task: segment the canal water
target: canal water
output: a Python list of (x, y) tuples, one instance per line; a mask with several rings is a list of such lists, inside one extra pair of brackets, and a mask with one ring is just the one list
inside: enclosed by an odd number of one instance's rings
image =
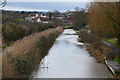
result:
[(89, 53), (84, 46), (84, 44), (79, 42), (78, 41), (78, 35), (76, 35), (76, 32), (72, 29), (65, 29), (63, 33), (57, 38), (54, 44), (50, 50), (49, 51), (47, 56), (43, 59), (42, 60), (39, 66), (39, 67), (38, 71), (33, 73), (33, 78), (108, 78), (112, 76), (110, 72), (107, 67), (103, 64), (99, 63), (97, 63), (95, 59), (89, 55)]

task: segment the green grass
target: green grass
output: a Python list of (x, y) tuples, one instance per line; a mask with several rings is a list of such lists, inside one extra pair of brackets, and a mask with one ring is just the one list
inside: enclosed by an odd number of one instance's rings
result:
[(0, 48), (5, 49), (7, 47), (5, 46), (0, 46)]
[(7, 47), (9, 47), (15, 43), (13, 42), (9, 43), (8, 42)]
[(72, 27), (68, 25), (63, 28), (65, 29), (71, 29)]
[(0, 46), (0, 48), (5, 49), (7, 47), (9, 47), (14, 44), (14, 42), (10, 42), (12, 43), (9, 43), (3, 46)]
[(114, 58), (114, 61), (118, 62), (120, 65), (120, 58)]
[(117, 39), (105, 39), (103, 40), (117, 47)]
[(22, 19), (18, 19), (18, 21), (24, 21), (24, 19), (20, 18)]

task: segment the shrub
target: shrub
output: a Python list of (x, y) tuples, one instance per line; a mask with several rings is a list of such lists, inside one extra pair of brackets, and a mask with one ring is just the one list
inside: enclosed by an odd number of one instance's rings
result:
[(23, 37), (24, 36), (24, 32), (25, 32), (22, 28), (17, 26), (17, 25), (13, 23), (11, 23), (7, 24), (7, 25), (3, 27), (3, 35), (5, 42), (15, 41), (18, 40), (18, 39)]
[(17, 73), (24, 75), (26, 75), (24, 74), (30, 75), (34, 68), (33, 60), (32, 59), (30, 60), (26, 59), (23, 57), (19, 57), (15, 58), (15, 63), (16, 67), (15, 68), (17, 69), (15, 69)]
[(19, 40), (17, 39), (22, 39), (24, 37), (33, 33), (40, 32), (50, 28), (54, 28), (54, 25), (51, 23), (47, 24), (37, 23), (25, 22), (27, 23), (21, 22), (23, 23), (16, 25), (18, 24), (11, 22), (13, 23), (8, 23), (5, 25), (3, 25), (3, 36), (5, 43), (10, 43), (8, 42)]
[[(55, 29), (51, 29), (41, 32), (32, 34), (32, 35), (26, 37), (21, 40), (18, 41), (13, 44), (15, 45), (13, 45), (11, 50), (4, 52), (3, 57), (4, 55), (3, 60), (3, 64), (2, 68), (4, 72), (3, 74), (3, 78), (11, 78), (30, 77), (31, 73), (38, 68), (38, 64), (39, 65), (41, 60), (47, 55), (48, 51), (53, 44), (56, 38), (63, 30), (61, 27), (59, 27)], [(9, 57), (8, 55), (10, 54), (11, 56)], [(9, 68), (8, 66), (9, 64)]]

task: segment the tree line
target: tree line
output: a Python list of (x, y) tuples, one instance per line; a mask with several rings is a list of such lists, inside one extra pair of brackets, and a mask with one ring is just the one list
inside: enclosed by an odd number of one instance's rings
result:
[(103, 3), (99, 2), (92, 2), (89, 7), (88, 10), (89, 25), (91, 30), (93, 33), (94, 34), (97, 36), (101, 37), (102, 38), (117, 38), (118, 45), (120, 45), (120, 2), (101, 2)]
[(75, 8), (76, 10), (73, 17), (73, 25), (72, 23), (73, 28), (79, 30), (83, 28), (87, 25), (88, 25), (92, 33), (93, 34), (98, 37), (102, 39), (108, 38), (106, 39), (116, 38), (117, 40), (117, 45), (120, 46), (120, 2), (91, 2), (88, 6), (88, 10), (81, 10), (77, 7)]

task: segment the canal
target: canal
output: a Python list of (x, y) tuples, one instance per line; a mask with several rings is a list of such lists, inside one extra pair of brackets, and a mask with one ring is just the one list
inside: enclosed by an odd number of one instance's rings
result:
[(97, 63), (95, 59), (89, 55), (89, 53), (84, 46), (84, 43), (82, 43), (78, 42), (78, 35), (76, 35), (76, 32), (72, 29), (65, 29), (63, 33), (57, 38), (54, 44), (49, 51), (47, 56), (43, 59), (42, 60), (39, 66), (39, 67), (38, 71), (33, 73), (33, 78), (108, 78), (112, 76), (110, 72), (106, 66), (104, 65), (106, 64)]

